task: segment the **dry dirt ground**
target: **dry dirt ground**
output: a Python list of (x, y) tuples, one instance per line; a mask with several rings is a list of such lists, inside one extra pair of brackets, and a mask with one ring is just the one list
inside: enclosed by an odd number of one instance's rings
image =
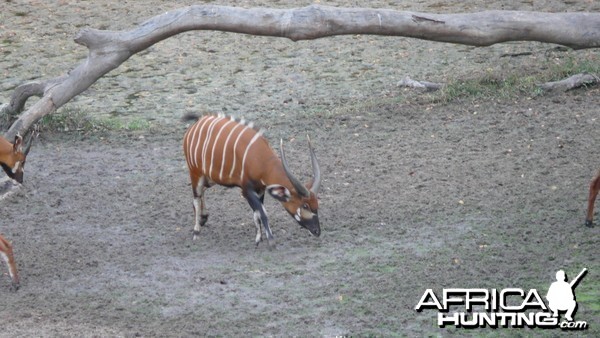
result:
[[(101, 119), (120, 121), (131, 129), (116, 132), (72, 131), (42, 133), (28, 159), (24, 186), (0, 204), (0, 232), (13, 242), (23, 286), (12, 293), (4, 265), (0, 277), (0, 337), (60, 336), (322, 336), (349, 335), (403, 336), (492, 335), (511, 336), (600, 335), (599, 228), (583, 227), (588, 182), (599, 166), (600, 89), (594, 87), (562, 94), (472, 97), (437, 103), (416, 92), (395, 86), (403, 76), (440, 82), (491, 77), (500, 79), (517, 74), (535, 77), (542, 69), (573, 60), (600, 62), (598, 51), (560, 51), (550, 44), (514, 43), (478, 48), (399, 38), (348, 36), (295, 43), (282, 39), (209, 32), (192, 32), (171, 38), (132, 58), (65, 107)], [(272, 143), (284, 137), (296, 175), (306, 178), (310, 169), (305, 133), (312, 136), (325, 178), (320, 196), (321, 238), (315, 238), (296, 224), (274, 200), (267, 198), (266, 206), (278, 245), (270, 251), (265, 242), (255, 249), (251, 211), (237, 189), (211, 188), (206, 195), (211, 216), (198, 241), (192, 241), (191, 191), (180, 143), (186, 127), (179, 119), (185, 112), (222, 112), (248, 117), (264, 127)], [(72, 37), (84, 26), (115, 30), (128, 29), (150, 17), (192, 1), (53, 2), (11, 0), (0, 3), (0, 102), (6, 102), (15, 86), (26, 80), (58, 76), (85, 58), (85, 49), (72, 43)], [(560, 268), (572, 279), (584, 266), (590, 271), (575, 290), (579, 304), (575, 319), (589, 322), (589, 330), (575, 333), (538, 329), (481, 329), (437, 328), (437, 310), (413, 310), (428, 287), (440, 295), (443, 288), (536, 289), (543, 296)], [(597, 1), (423, 1), (320, 1), (324, 4), (435, 12), (460, 12), (493, 9), (600, 11)], [(298, 7), (310, 2), (246, 1), (227, 3), (239, 6)]]

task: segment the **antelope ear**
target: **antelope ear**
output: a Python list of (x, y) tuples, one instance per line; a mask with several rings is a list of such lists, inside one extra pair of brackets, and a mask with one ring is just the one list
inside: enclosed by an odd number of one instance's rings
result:
[(15, 140), (13, 146), (13, 151), (16, 153), (22, 151), (22, 145), (23, 139), (21, 135), (17, 134), (15, 137)]
[(290, 200), (291, 196), (290, 191), (285, 187), (281, 185), (275, 184), (267, 186), (267, 191), (272, 197), (281, 202), (286, 202)]

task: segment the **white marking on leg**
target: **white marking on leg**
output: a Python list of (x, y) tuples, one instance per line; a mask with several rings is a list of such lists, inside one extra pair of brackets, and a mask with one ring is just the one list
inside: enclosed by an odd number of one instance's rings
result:
[[(237, 124), (230, 132), (225, 141), (225, 143), (223, 147), (223, 152), (222, 157), (221, 168), (219, 176), (219, 178), (222, 182), (223, 171), (224, 169), (226, 156), (228, 144), (231, 137), (234, 133), (237, 128), (242, 127), (240, 124)], [(232, 121), (235, 122), (235, 119), (234, 121), (232, 117)]]
[(261, 206), (263, 213), (265, 216), (266, 217), (267, 217), (267, 213), (265, 208), (263, 204), (261, 204)]
[(256, 210), (253, 213), (253, 217), (256, 228), (256, 232), (255, 243), (257, 243), (258, 244), (261, 240), (262, 232), (261, 227), (262, 223), (261, 218), (260, 211)]
[(201, 215), (203, 214), (204, 204), (204, 196), (206, 180), (206, 176), (202, 176), (199, 180), (197, 185), (194, 189), (195, 195), (193, 202), (195, 212), (194, 225), (194, 234), (193, 239), (195, 240), (200, 230)]
[(245, 165), (245, 161), (250, 148), (254, 142), (261, 137), (262, 133), (261, 131), (260, 131), (256, 133), (248, 144), (245, 150), (242, 160), (242, 167), (241, 171), (240, 180), (243, 180), (244, 176)]
[(8, 267), (9, 271), (9, 276), (10, 274), (11, 279), (15, 279), (14, 278), (16, 271), (14, 271), (14, 266), (11, 265), (10, 262), (8, 255), (4, 252), (0, 251), (0, 254)]
[(200, 202), (199, 204), (200, 197), (195, 197), (193, 201), (195, 212), (194, 235), (193, 238), (195, 240), (200, 230)]

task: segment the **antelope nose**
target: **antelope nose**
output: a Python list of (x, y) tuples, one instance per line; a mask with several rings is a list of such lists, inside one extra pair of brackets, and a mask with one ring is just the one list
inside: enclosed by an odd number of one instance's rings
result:
[(319, 237), (321, 233), (320, 227), (318, 227), (314, 230), (310, 232), (314, 235), (314, 236)]
[(320, 224), (317, 213), (313, 218), (313, 221), (310, 228), (309, 227), (310, 231), (314, 236), (319, 237), (321, 233)]

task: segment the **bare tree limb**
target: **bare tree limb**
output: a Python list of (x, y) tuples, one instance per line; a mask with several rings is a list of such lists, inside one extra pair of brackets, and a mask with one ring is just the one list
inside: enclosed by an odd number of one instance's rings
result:
[(296, 9), (242, 8), (206, 5), (186, 7), (156, 16), (129, 31), (105, 31), (85, 28), (75, 37), (75, 42), (87, 47), (89, 51), (87, 59), (66, 75), (33, 84), (25, 84), (17, 88), (11, 99), (11, 103), (2, 107), (0, 113), (17, 117), (29, 96), (43, 96), (40, 100), (26, 111), (15, 121), (7, 132), (6, 137), (10, 139), (18, 132), (25, 133), (39, 118), (51, 113), (88, 88), (101, 77), (119, 66), (133, 55), (168, 37), (191, 30), (215, 30), (266, 36), (284, 37), (296, 41), (339, 35), (365, 34), (408, 37), (476, 46), (485, 46), (508, 41), (536, 41), (559, 44), (576, 49), (600, 47), (600, 13), (552, 13), (509, 11), (491, 11), (463, 14), (434, 14), (399, 11), (384, 9), (340, 8), (315, 5)]
[(541, 88), (546, 91), (566, 91), (584, 86), (594, 85), (600, 83), (600, 78), (595, 75), (587, 73), (580, 73), (559, 81), (549, 82), (540, 85), (540, 89)]

